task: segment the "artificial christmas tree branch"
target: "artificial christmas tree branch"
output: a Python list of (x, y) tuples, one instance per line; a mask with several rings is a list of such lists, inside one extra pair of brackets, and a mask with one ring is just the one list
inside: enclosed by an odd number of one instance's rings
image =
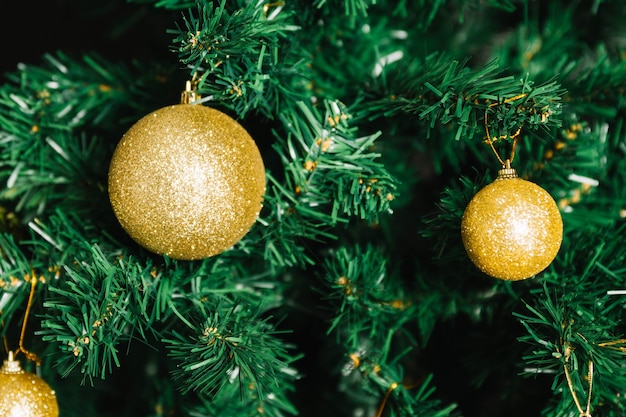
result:
[[(0, 308), (4, 334), (19, 326), (28, 289), (21, 278), (35, 271), (40, 277), (29, 324), (36, 329), (28, 344), (44, 358), (44, 372), (58, 393), (62, 416), (112, 416), (369, 415), (451, 417), (588, 414), (623, 415), (623, 360), (624, 216), (623, 39), (623, 6), (614, 2), (437, 2), (297, 1), (281, 2), (144, 0), (97, 8), (98, 27), (89, 28), (90, 40), (129, 30), (127, 15), (142, 29), (155, 8), (168, 15), (169, 59), (157, 62), (144, 57), (148, 47), (135, 38), (102, 51), (52, 51), (8, 73), (0, 91), (0, 203), (2, 207), (0, 246)], [(267, 186), (260, 215), (248, 234), (223, 253), (200, 261), (180, 261), (145, 250), (120, 229), (107, 199), (107, 167), (116, 144), (137, 118), (178, 100), (183, 82), (193, 77), (203, 98), (193, 105), (216, 107), (239, 121), (257, 142), (266, 165)], [(514, 166), (520, 177), (537, 183), (552, 195), (563, 217), (563, 243), (554, 261), (537, 276), (515, 283), (494, 280), (474, 268), (463, 248), (460, 232), (462, 212), (477, 191), (493, 180), (500, 166), (484, 138), (504, 153), (517, 132)], [(122, 47), (132, 49), (133, 62), (114, 59)], [(81, 37), (79, 19), (71, 24), (74, 41)]]

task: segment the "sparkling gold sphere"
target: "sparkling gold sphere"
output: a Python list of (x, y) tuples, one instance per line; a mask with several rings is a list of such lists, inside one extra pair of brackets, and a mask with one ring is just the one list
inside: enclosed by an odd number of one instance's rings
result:
[(560, 212), (553, 198), (541, 187), (531, 182), (518, 178), (512, 169), (501, 170), (497, 179), (479, 191), (468, 204), (463, 215), (461, 229), (463, 243), (470, 260), (483, 272), (493, 277), (504, 280), (520, 280), (532, 277), (545, 269), (557, 255), (562, 241), (563, 225)]
[(263, 161), (255, 142), (241, 125), (224, 113), (202, 105), (179, 104), (159, 109), (143, 117), (125, 133), (115, 149), (109, 168), (108, 186), (109, 198), (114, 212), (123, 229), (139, 244), (152, 252), (183, 260), (203, 259), (220, 253), (230, 248), (246, 234), (255, 222), (261, 210), (266, 181)]
[(23, 370), (18, 362), (13, 359), (13, 352), (9, 352), (9, 358), (5, 360), (3, 366), (0, 370), (0, 410), (0, 416), (5, 417), (58, 417), (59, 411), (55, 393), (47, 383), (36, 375)]

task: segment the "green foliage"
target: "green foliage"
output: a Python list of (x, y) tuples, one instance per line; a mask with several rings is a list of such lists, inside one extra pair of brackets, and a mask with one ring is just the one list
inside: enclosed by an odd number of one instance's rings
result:
[(171, 339), (164, 340), (171, 356), (178, 362), (178, 369), (174, 371), (174, 378), (186, 381), (185, 391), (194, 391), (219, 397), (223, 389), (236, 382), (240, 394), (244, 399), (255, 398), (262, 400), (267, 395), (280, 387), (285, 389), (290, 380), (297, 376), (297, 371), (289, 366), (294, 359), (287, 353), (287, 348), (281, 340), (274, 337), (269, 318), (260, 319), (260, 309), (238, 303), (219, 303), (214, 308), (215, 312), (207, 312), (201, 303), (195, 312), (199, 317), (185, 318), (190, 334), (172, 331)]
[[(122, 132), (110, 131), (114, 136), (112, 141), (105, 140), (98, 134), (101, 127), (110, 128), (121, 115), (128, 114), (128, 106), (144, 109), (141, 98), (146, 92), (141, 89), (148, 78), (155, 77), (161, 70), (146, 72), (144, 76), (133, 80), (134, 73), (124, 65), (107, 71), (110, 64), (95, 55), (85, 55), (79, 60), (58, 52), (57, 56), (46, 53), (41, 66), (23, 65), (20, 73), (10, 74), (0, 93), (0, 138), (3, 158), (0, 164), (0, 177), (7, 186), (0, 191), (0, 199), (8, 201), (28, 220), (47, 211), (67, 205), (66, 211), (78, 214), (92, 213), (102, 207), (102, 200), (106, 186), (106, 170), (113, 147)], [(67, 190), (81, 190), (71, 194)]]
[[(492, 61), (479, 71), (474, 72), (464, 64), (459, 63), (442, 54), (434, 54), (427, 57), (423, 63), (410, 62), (404, 65), (400, 65), (388, 75), (385, 81), (391, 87), (383, 86), (385, 98), (372, 101), (371, 111), (383, 116), (391, 116), (399, 112), (415, 115), (423, 120), (424, 124), (432, 128), (437, 124), (452, 124), (457, 128), (453, 137), (457, 140), (464, 138), (471, 138), (478, 134), (485, 137), (485, 127), (481, 124), (488, 124), (491, 138), (508, 137), (520, 128), (533, 131), (559, 125), (558, 116), (561, 112), (560, 97), (564, 91), (556, 81), (552, 80), (535, 87), (533, 82), (527, 79), (517, 79), (513, 76), (504, 76), (499, 69), (496, 61)], [(407, 74), (416, 74), (407, 78)]]
[(393, 200), (396, 180), (385, 171), (383, 165), (377, 160), (381, 155), (373, 151), (379, 134), (356, 138), (356, 129), (350, 126), (351, 114), (337, 102), (326, 102), (324, 115), (314, 108), (299, 103), (298, 108), (299, 112), (290, 114), (283, 113), (283, 124), (288, 127), (286, 141), (279, 141), (276, 147), (280, 153), (283, 149), (288, 149), (288, 154), (282, 157), (285, 164), (285, 171), (291, 175), (286, 178), (288, 188), (294, 189), (302, 204), (318, 204), (325, 201), (330, 205), (331, 220), (333, 224), (341, 218), (356, 216), (368, 222), (377, 222), (379, 213), (389, 212), (389, 204)]
[(150, 304), (140, 289), (150, 286), (150, 271), (141, 271), (142, 281), (135, 281), (138, 272), (126, 270), (130, 266), (123, 262), (116, 266), (108, 260), (96, 245), (92, 250), (93, 261), (87, 263), (84, 257), (81, 270), (68, 270), (62, 286), (51, 288), (52, 296), (43, 304), (47, 311), (47, 317), (42, 323), (42, 340), (56, 343), (60, 351), (64, 352), (63, 358), (58, 361), (59, 372), (66, 377), (76, 366), (80, 366), (80, 372), (86, 378), (98, 377), (104, 379), (116, 367), (120, 365), (118, 346), (122, 340), (135, 337), (136, 332), (142, 334), (144, 329), (137, 326), (151, 325), (151, 318), (146, 316)]
[(336, 101), (325, 102), (325, 112), (300, 102), (293, 112), (282, 111), (281, 121), (286, 128), (286, 138), (279, 137), (274, 147), (284, 167), (284, 178), (279, 179), (269, 176), (270, 186), (266, 195), (265, 212), (261, 214), (261, 221), (267, 230), (265, 257), (278, 266), (291, 265), (303, 265), (312, 261), (298, 247), (300, 238), (322, 241), (335, 238), (336, 234), (333, 230), (337, 225), (346, 224), (353, 216), (371, 223), (377, 223), (380, 213), (389, 213), (397, 182), (378, 160), (381, 155), (373, 151), (378, 134), (357, 137), (357, 128), (350, 126), (351, 116), (349, 110)]
[(336, 315), (329, 321), (328, 334), (335, 335), (336, 343), (342, 348), (344, 357), (351, 362), (342, 369), (342, 376), (349, 382), (357, 373), (363, 380), (350, 389), (380, 396), (393, 394), (395, 400), (391, 413), (400, 416), (407, 416), (416, 414), (432, 416), (454, 415), (455, 405), (442, 406), (441, 401), (431, 398), (435, 388), (429, 387), (430, 375), (424, 375), (425, 379), (413, 393), (413, 377), (404, 377), (405, 368), (411, 369), (409, 364), (415, 352), (411, 352), (416, 345), (413, 333), (415, 329), (413, 321), (420, 306), (413, 305), (413, 300), (401, 298), (407, 293), (399, 286), (399, 279), (388, 273), (384, 253), (372, 246), (340, 248), (328, 255), (323, 265), (322, 276), (326, 288), (320, 290), (329, 304), (325, 307)]
[[(626, 253), (617, 236), (624, 234), (624, 225), (604, 230), (602, 237), (595, 235), (591, 240), (588, 233), (578, 233), (578, 238), (566, 243), (564, 249), (568, 255), (556, 261), (556, 265), (546, 274), (543, 288), (534, 291), (533, 298), (525, 302), (527, 313), (515, 313), (529, 334), (519, 337), (521, 341), (532, 344), (533, 348), (524, 359), (528, 366), (524, 373), (531, 375), (544, 374), (553, 375), (555, 392), (569, 392), (565, 376), (564, 365), (575, 375), (575, 390), (580, 394), (588, 391), (585, 377), (589, 361), (593, 363), (595, 381), (592, 404), (607, 413), (622, 413), (624, 405), (614, 401), (614, 392), (626, 382), (623, 373), (610, 371), (623, 360), (623, 330), (621, 326), (623, 305), (622, 292), (626, 270), (623, 265)], [(573, 406), (566, 404), (553, 404), (557, 408), (575, 410)], [(555, 271), (558, 267), (561, 272), (557, 278)]]
[(185, 27), (177, 30), (174, 40), (180, 61), (188, 66), (192, 77), (198, 75), (198, 92), (208, 96), (208, 100), (228, 105), (242, 118), (249, 110), (257, 110), (266, 117), (271, 118), (285, 106), (291, 105), (284, 100), (298, 95), (298, 90), (307, 81), (302, 77), (305, 70), (304, 62), (299, 62), (282, 51), (286, 47), (279, 48), (298, 27), (292, 22), (288, 13), (271, 14), (271, 9), (260, 3), (251, 2), (236, 11), (226, 10), (227, 1), (223, 0), (215, 8), (212, 3), (199, 7), (198, 16), (191, 14), (184, 19)]

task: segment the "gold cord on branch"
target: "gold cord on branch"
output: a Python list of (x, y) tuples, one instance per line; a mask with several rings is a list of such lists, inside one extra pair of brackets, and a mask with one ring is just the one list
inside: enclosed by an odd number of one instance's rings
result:
[(568, 385), (570, 391), (573, 398), (575, 404), (579, 412), (579, 417), (592, 417), (591, 412), (591, 399), (593, 387), (593, 362), (589, 359), (588, 368), (588, 373), (587, 377), (588, 381), (588, 392), (586, 408), (587, 409), (583, 410), (574, 388), (573, 384), (568, 368), (568, 363), (570, 355), (570, 351), (569, 346), (566, 350), (566, 356), (564, 366), (564, 371)]
[[(511, 134), (503, 135), (496, 137), (492, 137), (490, 133), (488, 119), (488, 113), (491, 108), (495, 106), (508, 103), (527, 96), (527, 94), (520, 94), (505, 100), (502, 103), (498, 102), (490, 104), (485, 111), (484, 121), (486, 136), (485, 142), (489, 144), (493, 152), (503, 167), (508, 166), (512, 163), (515, 156), (515, 152), (518, 138), (522, 130), (522, 126), (519, 126), (515, 132)], [(505, 160), (503, 160), (495, 148), (494, 143), (499, 140), (504, 140), (509, 138), (514, 140), (513, 141), (510, 157)]]
[[(35, 353), (31, 352), (24, 348), (24, 342), (27, 324), (34, 297), (36, 284), (37, 284), (37, 279), (36, 275), (34, 271), (32, 271), (30, 276), (27, 275), (25, 278), (31, 285), (28, 301), (23, 321), (19, 340), (18, 344), (18, 348), (15, 352), (15, 357), (20, 352), (24, 353), (27, 359), (34, 362), (37, 366), (41, 366), (41, 360)], [(4, 340), (5, 350), (10, 353), (7, 342), (6, 336)]]
[(376, 417), (381, 417), (383, 412), (386, 405), (386, 403), (391, 393), (400, 385), (396, 382), (395, 382), (390, 385), (390, 386), (385, 394), (382, 401), (376, 414)]

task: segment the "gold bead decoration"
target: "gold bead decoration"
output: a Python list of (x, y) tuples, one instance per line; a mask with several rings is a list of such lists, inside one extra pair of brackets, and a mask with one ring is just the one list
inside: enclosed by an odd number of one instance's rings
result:
[(25, 371), (21, 368), (20, 363), (13, 358), (13, 352), (9, 352), (9, 358), (4, 360), (3, 366), (0, 370), (0, 410), (0, 416), (5, 417), (59, 417), (59, 410), (55, 392), (45, 381), (36, 375)]
[(125, 133), (115, 149), (109, 168), (108, 187), (109, 197), (114, 213), (122, 227), (138, 244), (151, 251), (174, 259), (187, 260), (203, 259), (223, 252), (231, 247), (247, 234), (260, 213), (266, 182), (263, 160), (255, 142), (241, 125), (225, 113), (199, 104), (178, 104), (159, 109), (143, 117)]
[(559, 251), (563, 234), (563, 225), (561, 215), (556, 203), (549, 193), (535, 183), (518, 178), (514, 170), (509, 168), (501, 171), (497, 179), (479, 191), (472, 199), (464, 211), (461, 228), (462, 240), (469, 258), (481, 271), (495, 278), (514, 281), (526, 279), (534, 276), (549, 266)]

